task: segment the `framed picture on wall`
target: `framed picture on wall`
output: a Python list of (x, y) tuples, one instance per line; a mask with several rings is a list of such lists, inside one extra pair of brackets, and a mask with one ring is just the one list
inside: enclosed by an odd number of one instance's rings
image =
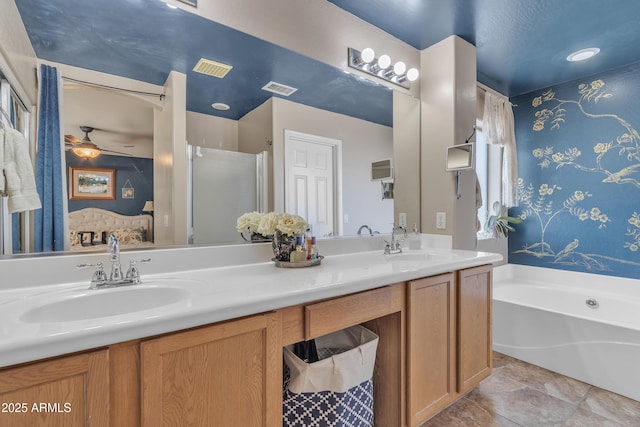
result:
[(135, 192), (134, 188), (122, 188), (121, 192), (122, 194), (122, 198), (125, 199), (133, 199), (135, 196)]
[(70, 200), (115, 200), (115, 169), (74, 167), (69, 167), (69, 192)]
[(129, 179), (127, 179), (124, 185), (121, 190), (121, 195), (122, 199), (134, 199), (135, 195), (135, 191)]

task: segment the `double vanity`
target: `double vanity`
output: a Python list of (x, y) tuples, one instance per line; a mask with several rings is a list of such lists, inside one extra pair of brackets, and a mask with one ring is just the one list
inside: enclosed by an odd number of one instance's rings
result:
[(358, 324), (364, 325), (380, 336), (374, 374), (376, 426), (417, 426), (478, 384), (491, 370), (491, 300), (492, 264), (501, 260), (498, 254), (447, 249), (441, 242), (423, 234), (421, 248), (384, 255), (382, 237), (344, 238), (319, 243), (324, 259), (320, 266), (294, 269), (275, 268), (269, 244), (200, 248), (162, 249), (122, 254), (123, 262), (148, 257), (153, 262), (139, 266), (142, 283), (124, 287), (89, 289), (91, 271), (74, 269), (75, 264), (108, 263), (108, 254), (0, 260), (3, 277), (0, 292), (0, 426), (40, 425), (55, 426), (147, 426), (170, 425), (278, 426), (282, 424), (282, 347)]

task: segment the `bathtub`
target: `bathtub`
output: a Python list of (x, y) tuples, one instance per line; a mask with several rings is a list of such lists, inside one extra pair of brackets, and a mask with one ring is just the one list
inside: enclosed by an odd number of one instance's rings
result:
[(493, 309), (493, 347), (496, 351), (625, 396), (640, 401), (640, 280), (510, 264), (494, 268)]

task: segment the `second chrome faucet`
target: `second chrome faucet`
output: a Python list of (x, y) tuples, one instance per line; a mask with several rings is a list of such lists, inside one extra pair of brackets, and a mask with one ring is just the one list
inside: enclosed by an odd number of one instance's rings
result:
[(131, 260), (127, 272), (123, 276), (120, 259), (120, 244), (116, 236), (112, 233), (110, 233), (107, 244), (107, 250), (109, 254), (109, 259), (111, 266), (109, 277), (104, 270), (102, 261), (95, 264), (81, 264), (76, 267), (81, 268), (93, 266), (96, 268), (91, 280), (90, 289), (98, 289), (140, 284), (140, 275), (137, 266), (137, 262), (150, 262), (152, 259)]
[(384, 252), (386, 254), (393, 254), (402, 253), (402, 249), (400, 245), (400, 241), (395, 239), (395, 234), (397, 230), (403, 231), (403, 238), (407, 238), (407, 232), (405, 227), (401, 226), (396, 226), (392, 229), (391, 238), (391, 242), (385, 241), (385, 245)]

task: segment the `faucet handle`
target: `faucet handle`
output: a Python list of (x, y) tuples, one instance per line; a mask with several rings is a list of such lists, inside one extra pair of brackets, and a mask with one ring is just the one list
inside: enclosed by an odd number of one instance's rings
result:
[(94, 264), (79, 264), (75, 267), (79, 269), (90, 267), (96, 267), (96, 269), (92, 276), (90, 289), (95, 289), (96, 286), (104, 284), (107, 280), (107, 275), (104, 270), (102, 261)]
[(147, 259), (136, 260), (132, 260), (130, 261), (128, 270), (127, 270), (125, 278), (128, 279), (132, 280), (136, 284), (140, 283), (140, 276), (139, 271), (137, 265), (138, 261), (140, 263), (146, 263), (151, 262), (151, 258), (147, 258)]
[(140, 282), (140, 278), (139, 271), (137, 267), (136, 262), (135, 260), (131, 260), (127, 271), (126, 274), (126, 279), (131, 279), (134, 283), (138, 284)]

